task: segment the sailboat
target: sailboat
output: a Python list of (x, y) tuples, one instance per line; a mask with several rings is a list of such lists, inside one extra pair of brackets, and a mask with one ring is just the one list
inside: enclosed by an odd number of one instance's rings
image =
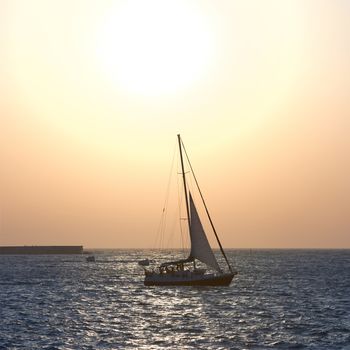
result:
[[(165, 262), (153, 270), (144, 267), (145, 276), (144, 283), (147, 286), (162, 286), (181, 285), (194, 286), (198, 285), (205, 286), (228, 286), (237, 272), (233, 270), (225, 253), (222, 246), (214, 226), (190, 162), (188, 158), (186, 150), (179, 133), (177, 136), (181, 163), (181, 167), (186, 207), (188, 227), (190, 237), (191, 247), (189, 255), (187, 258), (174, 261)], [(227, 265), (227, 269), (223, 270), (220, 266), (209, 243), (191, 193), (187, 191), (186, 174), (184, 169), (183, 150), (186, 156), (201, 198), (203, 202), (205, 210), (223, 256)], [(198, 267), (198, 260), (208, 268)]]

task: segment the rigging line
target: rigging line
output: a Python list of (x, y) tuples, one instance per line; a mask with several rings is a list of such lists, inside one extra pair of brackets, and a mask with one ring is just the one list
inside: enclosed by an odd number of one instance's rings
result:
[(182, 227), (182, 217), (181, 213), (182, 197), (181, 195), (183, 190), (181, 186), (181, 190), (180, 188), (179, 181), (179, 177), (177, 177), (177, 181), (178, 199), (178, 203), (179, 221), (179, 225), (181, 237), (181, 246), (183, 253), (185, 249), (184, 235)]
[(157, 249), (157, 248), (162, 249), (162, 245), (164, 240), (164, 227), (166, 219), (166, 210), (163, 206), (163, 208), (160, 220), (158, 227), (157, 234), (155, 240), (154, 248)]
[(164, 207), (162, 211), (162, 212), (158, 226), (157, 233), (154, 241), (153, 248), (156, 249), (160, 247), (162, 239), (161, 235), (162, 229), (164, 218)]
[(164, 234), (166, 225), (167, 209), (169, 198), (169, 194), (172, 176), (173, 172), (174, 162), (176, 151), (176, 142), (173, 149), (173, 152), (171, 164), (168, 179), (164, 203), (162, 210), (161, 218), (158, 227), (157, 234), (155, 240), (155, 245), (153, 246), (157, 247), (158, 239), (158, 235), (159, 237), (159, 246), (161, 250), (162, 246), (162, 245), (164, 241)]
[(172, 237), (172, 233), (168, 239), (168, 243), (165, 245), (164, 246), (165, 240), (165, 236), (166, 228), (168, 223), (167, 219), (168, 213), (168, 209), (169, 195), (171, 182), (173, 175), (174, 162), (175, 158), (176, 149), (176, 145), (175, 143), (173, 154), (171, 165), (171, 168), (169, 174), (167, 189), (166, 194), (165, 202), (163, 210), (165, 214), (164, 217), (164, 222), (162, 234), (163, 242), (163, 248), (167, 249), (169, 245), (170, 238)]
[(164, 207), (166, 208), (169, 200), (169, 195), (171, 182), (173, 174), (174, 163), (176, 151), (176, 145), (175, 143), (174, 147), (172, 159), (170, 170), (168, 178), (167, 188), (166, 192), (165, 201)]
[(177, 218), (178, 212), (178, 208), (175, 209), (175, 214), (173, 218), (172, 222), (170, 226), (170, 233), (168, 238), (167, 245), (165, 246), (168, 250), (169, 249), (175, 248), (170, 245), (174, 243), (175, 226), (176, 228)]
[(224, 251), (220, 241), (217, 233), (210, 215), (206, 204), (200, 188), (196, 177), (194, 172), (190, 161), (185, 147), (183, 142), (181, 138), (181, 141), (182, 147), (184, 151), (194, 179), (200, 195), (202, 200), (207, 214), (212, 228), (220, 248), (221, 252), (223, 255), (231, 273), (233, 273), (233, 272), (232, 268)]
[(182, 149), (181, 145), (183, 145), (180, 135), (179, 133), (177, 136), (181, 163), (182, 177), (183, 179), (184, 193), (186, 205), (186, 210), (188, 221), (188, 225), (189, 233), (191, 233), (190, 222), (190, 213), (189, 206), (187, 189), (186, 184), (186, 178), (185, 174), (183, 158)]
[(158, 226), (157, 233), (154, 241), (153, 248), (157, 248), (158, 246), (158, 239), (159, 241), (159, 245), (160, 243), (160, 238), (161, 240), (160, 236), (161, 228), (163, 217), (164, 212), (162, 212), (161, 218), (159, 223)]
[(164, 206), (163, 211), (164, 215), (162, 224), (161, 235), (161, 239), (162, 239), (161, 243), (161, 247), (160, 247), (161, 249), (165, 248), (164, 246), (165, 234), (167, 223), (167, 208), (165, 207)]
[[(174, 237), (176, 223), (178, 215), (180, 218), (181, 214), (180, 211), (179, 213), (180, 208), (178, 205), (176, 208), (175, 206), (174, 218), (173, 216), (172, 222), (170, 226), (170, 229), (168, 229), (168, 232), (170, 232), (165, 248), (168, 249), (174, 248), (170, 246), (175, 243), (173, 239)], [(178, 157), (177, 160), (177, 165), (176, 165), (178, 168)], [(176, 177), (177, 179), (177, 186), (178, 184), (178, 177)], [(177, 187), (178, 189), (178, 186)], [(179, 204), (179, 201), (178, 202)], [(169, 228), (169, 225), (168, 226)]]

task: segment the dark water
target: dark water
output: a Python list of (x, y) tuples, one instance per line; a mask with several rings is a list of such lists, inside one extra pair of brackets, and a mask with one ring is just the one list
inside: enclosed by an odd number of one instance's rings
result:
[(147, 257), (151, 252), (134, 250), (124, 251), (116, 250), (97, 253), (97, 263), (86, 263), (84, 256), (0, 256), (0, 349), (206, 349), (350, 349), (350, 250), (288, 250), (240, 250), (227, 252), (240, 273), (229, 287), (144, 287), (142, 271), (135, 261)]

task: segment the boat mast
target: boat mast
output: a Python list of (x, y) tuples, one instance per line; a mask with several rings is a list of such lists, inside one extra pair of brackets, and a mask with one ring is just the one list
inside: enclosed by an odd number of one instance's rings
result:
[[(226, 255), (223, 249), (222, 245), (220, 241), (214, 225), (210, 215), (206, 204), (200, 188), (196, 177), (194, 172), (185, 147), (181, 139), (181, 143), (183, 148), (192, 173), (197, 187), (203, 203), (208, 217), (212, 228), (219, 246), (222, 254), (223, 255), (226, 262), (231, 273), (234, 273)], [(181, 146), (180, 148), (181, 159), (182, 161)], [(179, 141), (180, 143), (180, 139), (179, 137)]]
[(181, 140), (180, 134), (177, 135), (178, 139), (179, 149), (181, 164), (182, 173), (184, 189), (185, 198), (188, 223), (189, 233), (190, 231), (190, 213), (188, 199), (187, 191), (187, 187), (186, 183), (184, 167), (182, 151), (182, 147), (181, 145), (183, 144)]

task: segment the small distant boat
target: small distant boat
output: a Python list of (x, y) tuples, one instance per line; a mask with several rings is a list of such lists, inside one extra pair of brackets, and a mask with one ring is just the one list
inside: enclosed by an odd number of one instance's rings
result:
[[(228, 269), (226, 272), (221, 269), (209, 243), (192, 197), (191, 193), (187, 191), (186, 178), (182, 153), (183, 149), (188, 160), (188, 157), (182, 141), (180, 135), (177, 135), (179, 148), (186, 207), (188, 226), (191, 244), (190, 254), (187, 258), (163, 263), (154, 270), (144, 269), (145, 275), (144, 284), (147, 286), (160, 286), (183, 285), (194, 286), (198, 285), (207, 286), (228, 286), (237, 272), (233, 270), (224, 251), (210, 216), (190, 162), (189, 161), (190, 168), (192, 173), (209, 220), (222, 254), (226, 262)], [(198, 268), (196, 264), (197, 260), (205, 264), (208, 268)], [(211, 269), (211, 273), (206, 271)]]
[(89, 262), (95, 262), (96, 261), (95, 256), (91, 255), (91, 256), (86, 257), (86, 261)]
[(149, 266), (150, 264), (150, 260), (146, 258), (147, 259), (145, 259), (138, 261), (138, 264), (141, 266)]

